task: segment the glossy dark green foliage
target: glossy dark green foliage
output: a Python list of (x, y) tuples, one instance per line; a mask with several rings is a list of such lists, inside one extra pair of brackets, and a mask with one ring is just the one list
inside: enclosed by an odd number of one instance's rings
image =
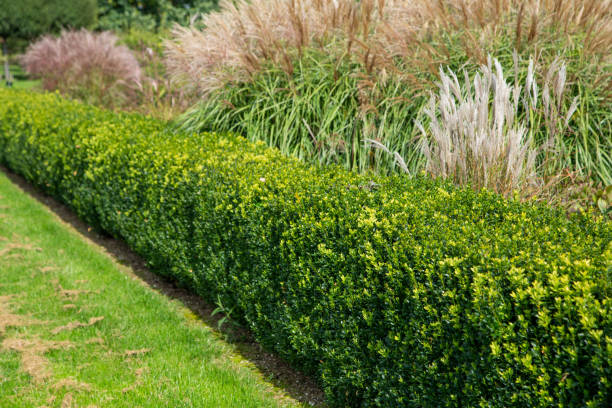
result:
[(332, 406), (431, 407), (606, 407), (612, 392), (612, 319), (611, 315), (612, 223), (586, 215), (569, 216), (547, 207), (505, 200), (491, 193), (459, 189), (437, 181), (351, 174), (337, 167), (314, 168), (238, 136), (211, 134), (173, 134), (166, 124), (134, 115), (115, 114), (63, 100), (59, 96), (0, 91), (0, 161), (70, 206), (88, 222), (126, 241), (153, 269), (210, 300), (218, 300), (251, 328), (259, 342), (320, 379)]

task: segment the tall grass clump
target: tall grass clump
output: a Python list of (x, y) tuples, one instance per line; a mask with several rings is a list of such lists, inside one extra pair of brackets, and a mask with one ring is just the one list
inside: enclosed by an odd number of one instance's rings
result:
[(142, 77), (142, 71), (136, 58), (126, 46), (117, 45), (118, 38), (110, 32), (94, 33), (83, 29), (78, 31), (63, 31), (59, 37), (45, 36), (29, 46), (22, 60), (25, 69), (29, 75), (41, 78), (45, 90), (58, 90), (64, 94), (87, 102), (110, 107), (121, 106), (134, 96)]
[[(564, 148), (563, 140), (569, 121), (577, 108), (577, 97), (568, 108), (563, 105), (566, 76), (566, 66), (558, 60), (549, 67), (542, 93), (534, 77), (534, 62), (530, 59), (524, 85), (519, 82), (519, 60), (515, 53), (514, 85), (507, 82), (500, 62), (489, 57), (486, 65), (482, 65), (471, 81), (468, 72), (464, 70), (462, 80), (451, 70), (441, 70), (438, 95), (432, 95), (423, 112), (428, 124), (426, 129), (420, 122), (416, 125), (421, 131), (422, 152), (426, 160), (426, 169), (432, 175), (449, 179), (459, 185), (469, 185), (478, 190), (485, 188), (507, 196), (518, 190), (525, 192), (539, 191), (545, 184), (554, 185), (565, 163), (559, 163), (553, 160)], [(535, 140), (537, 132), (532, 131), (541, 125), (535, 121), (541, 117), (549, 131), (548, 140)], [(405, 171), (410, 172), (405, 160), (396, 151), (394, 157), (398, 165)], [(387, 147), (375, 140), (367, 140), (374, 146), (391, 153)]]
[[(429, 93), (435, 90), (441, 67), (473, 76), (491, 55), (507, 70), (514, 65), (515, 51), (521, 61), (533, 60), (532, 79), (544, 84), (550, 67), (561, 58), (565, 63), (565, 91), (560, 102), (566, 107), (577, 97), (577, 108), (562, 136), (563, 146), (556, 157), (558, 169), (567, 165), (566, 171), (607, 184), (612, 184), (612, 76), (612, 1), (608, 0), (485, 0), (442, 0), (438, 1), (362, 0), (309, 1), (293, 0), (254, 0), (250, 1), (221, 1), (221, 10), (203, 17), (204, 29), (176, 27), (171, 40), (166, 42), (166, 64), (172, 79), (185, 88), (198, 92), (203, 100), (182, 117), (182, 126), (188, 130), (234, 130), (253, 140), (263, 140), (289, 154), (320, 163), (338, 163), (358, 171), (392, 172), (397, 169), (395, 161), (383, 152), (369, 148), (365, 142), (369, 138), (408, 158), (410, 173), (425, 170), (427, 161), (418, 147), (419, 131), (416, 122), (428, 122)], [(546, 121), (546, 111), (535, 109), (531, 132), (536, 142), (550, 139), (555, 132)], [(528, 64), (519, 64), (516, 81), (524, 82), (529, 73)]]
[(265, 70), (271, 64), (289, 74), (293, 73), (295, 57), (308, 48), (326, 48), (345, 35), (358, 36), (369, 31), (368, 27), (374, 18), (374, 2), (370, 0), (363, 1), (363, 7), (353, 0), (315, 0), (309, 1), (295, 0), (264, 0), (240, 1), (220, 0), (221, 11), (211, 13), (203, 17), (204, 30), (178, 26), (173, 29), (173, 40), (166, 43), (167, 63), (170, 72), (175, 79), (182, 80), (195, 87), (205, 94), (222, 87), (229, 82), (247, 82), (255, 74)]
[[(192, 131), (204, 128), (240, 133), (252, 141), (264, 140), (269, 144), (306, 161), (327, 164), (339, 163), (346, 167), (360, 171), (376, 170), (385, 174), (393, 169), (393, 160), (362, 143), (367, 138), (384, 140), (394, 146), (400, 146), (399, 150), (404, 157), (411, 157), (416, 161), (422, 160), (410, 143), (402, 143), (406, 138), (406, 131), (414, 133), (413, 137), (418, 136), (417, 129), (412, 129), (412, 121), (417, 118), (418, 104), (423, 97), (418, 97), (411, 103), (405, 96), (405, 85), (399, 82), (380, 83), (370, 87), (366, 78), (347, 74), (351, 68), (348, 62), (338, 62), (316, 50), (310, 49), (294, 64), (293, 73), (290, 77), (278, 69), (272, 68), (258, 75), (257, 79), (247, 85), (234, 84), (214, 93), (181, 117), (182, 128)], [(363, 103), (370, 98), (380, 98), (374, 106)], [(414, 104), (413, 109), (403, 109), (410, 103)]]
[[(203, 17), (204, 30), (177, 26), (173, 31), (173, 40), (167, 43), (167, 63), (175, 78), (185, 79), (205, 93), (221, 87), (229, 81), (246, 81), (272, 63), (291, 75), (293, 68), (292, 57), (307, 48), (316, 48), (358, 61), (360, 68), (368, 72), (414, 67), (410, 72), (394, 72), (407, 79), (427, 68), (435, 77), (440, 64), (463, 64), (467, 57), (486, 64), (486, 56), (496, 50), (510, 58), (513, 49), (532, 54), (538, 52), (548, 59), (566, 47), (602, 62), (610, 64), (612, 47), (612, 1), (608, 0), (412, 0), (332, 0), (263, 0), (239, 1), (221, 0), (219, 10)], [(609, 77), (600, 71), (598, 79), (603, 82)]]

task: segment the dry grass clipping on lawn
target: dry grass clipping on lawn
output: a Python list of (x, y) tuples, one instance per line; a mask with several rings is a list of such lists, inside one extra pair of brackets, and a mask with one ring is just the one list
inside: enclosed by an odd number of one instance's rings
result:
[(74, 346), (70, 341), (48, 341), (36, 339), (29, 339), (7, 338), (2, 342), (2, 348), (6, 350), (15, 351), (21, 353), (22, 370), (31, 376), (35, 383), (39, 383), (47, 379), (51, 376), (51, 371), (48, 366), (48, 362), (44, 355), (48, 351), (53, 350), (66, 349)]
[(78, 299), (80, 295), (87, 294), (95, 293), (99, 293), (99, 291), (95, 291), (83, 289), (66, 289), (60, 284), (58, 280), (51, 281), (57, 292), (59, 292), (60, 296), (67, 300), (71, 300), (73, 301)]
[(72, 378), (65, 378), (60, 380), (49, 388), (56, 390), (66, 389), (76, 391), (91, 391), (92, 389), (91, 385), (86, 383), (80, 382)]
[(30, 325), (35, 324), (41, 324), (42, 322), (32, 318), (25, 316), (14, 314), (11, 312), (9, 307), (11, 299), (15, 297), (14, 295), (7, 295), (3, 296), (0, 296), (0, 336), (4, 335), (8, 327), (18, 327)]
[(123, 356), (130, 357), (140, 355), (142, 355), (150, 352), (152, 350), (149, 348), (145, 348), (141, 349), (133, 350), (128, 350), (123, 353), (125, 355)]
[(69, 393), (67, 394), (66, 394), (61, 404), (61, 408), (68, 408), (72, 407), (73, 398), (71, 394)]
[(89, 319), (87, 323), (77, 322), (79, 321), (71, 322), (63, 326), (56, 327), (55, 329), (51, 330), (51, 333), (55, 335), (56, 334), (60, 333), (62, 331), (66, 331), (73, 330), (80, 327), (86, 327), (91, 326), (100, 321), (104, 319), (103, 315), (98, 317), (93, 317)]
[(32, 251), (34, 250), (40, 252), (42, 251), (42, 249), (38, 247), (34, 247), (33, 245), (29, 244), (8, 243), (3, 249), (0, 249), (0, 257), (2, 257), (10, 253), (11, 251), (16, 250)]

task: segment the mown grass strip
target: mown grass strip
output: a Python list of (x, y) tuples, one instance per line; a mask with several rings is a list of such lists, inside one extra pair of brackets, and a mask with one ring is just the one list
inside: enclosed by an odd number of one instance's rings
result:
[(261, 407), (298, 406), (296, 402), (262, 380), (259, 374), (237, 362), (231, 347), (222, 341), (209, 327), (194, 319), (192, 313), (177, 301), (171, 301), (144, 285), (134, 276), (124, 273), (116, 262), (62, 224), (40, 204), (19, 190), (0, 171), (0, 324), (0, 406), (5, 407), (55, 406), (146, 407)]

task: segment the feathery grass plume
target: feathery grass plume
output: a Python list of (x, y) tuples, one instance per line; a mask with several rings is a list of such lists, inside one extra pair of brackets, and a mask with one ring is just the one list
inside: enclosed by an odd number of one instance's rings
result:
[(483, 43), (500, 34), (511, 34), (517, 47), (528, 46), (530, 42), (540, 42), (549, 41), (551, 35), (563, 36), (580, 32), (586, 34), (585, 45), (590, 51), (605, 55), (612, 49), (611, 31), (612, 1), (608, 0), (495, 0), (442, 0), (436, 1), (416, 0), (409, 2), (392, 2), (385, 12), (386, 17), (381, 28), (383, 36), (386, 40), (385, 45), (395, 51), (395, 55), (404, 56), (413, 55), (414, 50), (406, 48), (411, 42), (397, 42), (398, 37), (412, 40), (424, 33), (435, 33), (440, 34), (467, 29), (477, 31), (478, 35), (467, 35), (465, 45), (482, 47)]
[(369, 35), (379, 16), (378, 7), (384, 6), (384, 1), (366, 0), (359, 2), (352, 0), (251, 0), (221, 0), (220, 11), (203, 17), (204, 30), (176, 26), (172, 32), (174, 39), (166, 43), (166, 62), (170, 72), (175, 79), (186, 80), (205, 94), (224, 85), (227, 81), (246, 81), (270, 63), (291, 72), (292, 59), (306, 47), (330, 48), (337, 38), (348, 39), (351, 44), (370, 47), (358, 38)]
[(117, 37), (109, 32), (94, 33), (83, 29), (78, 31), (63, 31), (59, 37), (45, 36), (29, 46), (22, 60), (25, 70), (31, 75), (42, 79), (43, 87), (48, 90), (58, 90), (63, 93), (93, 103), (104, 101), (105, 106), (116, 106), (120, 104), (133, 93), (141, 78), (141, 70), (137, 60), (127, 47), (116, 45)]
[(465, 88), (462, 90), (457, 77), (450, 69), (447, 73), (440, 71), (441, 82), (438, 97), (432, 97), (424, 112), (430, 122), (428, 133), (423, 129), (423, 152), (427, 160), (427, 170), (433, 175), (451, 179), (457, 184), (463, 185), (471, 183), (474, 188), (479, 189), (485, 187), (500, 193), (506, 194), (517, 188), (520, 184), (533, 182), (535, 175), (535, 161), (537, 154), (533, 147), (525, 124), (517, 120), (519, 107), (516, 89), (505, 81), (502, 68), (498, 61), (494, 60), (495, 68), (493, 68), (490, 60), (473, 79), (473, 85), (466, 81)]
[[(204, 94), (223, 86), (228, 81), (246, 81), (269, 64), (291, 70), (291, 56), (300, 55), (303, 47), (317, 47), (344, 57), (359, 55), (358, 60), (367, 72), (389, 70), (399, 73), (412, 66), (412, 71), (428, 68), (434, 71), (460, 49), (462, 58), (466, 55), (480, 63), (486, 63), (486, 55), (492, 52), (501, 39), (512, 38), (516, 49), (528, 51), (547, 50), (560, 39), (569, 38), (569, 43), (579, 42), (584, 53), (608, 63), (612, 62), (612, 0), (498, 0), (492, 3), (488, 0), (361, 0), (310, 0), (221, 0), (219, 11), (203, 17), (204, 30), (176, 26), (172, 32), (173, 39), (166, 42), (167, 64), (174, 78), (189, 82)], [(601, 72), (598, 80), (609, 81)]]
[[(422, 130), (422, 149), (427, 161), (427, 169), (432, 175), (451, 179), (455, 183), (461, 185), (471, 184), (474, 189), (486, 188), (507, 196), (519, 189), (524, 197), (543, 185), (563, 169), (550, 164), (557, 149), (563, 146), (563, 136), (577, 105), (576, 99), (566, 111), (563, 105), (566, 73), (565, 64), (557, 60), (548, 68), (542, 94), (542, 108), (540, 107), (538, 87), (534, 75), (534, 61), (530, 60), (524, 88), (517, 80), (513, 85), (506, 81), (501, 64), (489, 56), (487, 64), (483, 65), (471, 81), (465, 70), (462, 85), (453, 70), (440, 70), (439, 95), (433, 95), (423, 111), (429, 123), (426, 131), (422, 124), (416, 124)], [(535, 141), (532, 127), (538, 126), (533, 119), (541, 116), (548, 133), (548, 140)], [(515, 54), (515, 77), (518, 77), (518, 58)]]

